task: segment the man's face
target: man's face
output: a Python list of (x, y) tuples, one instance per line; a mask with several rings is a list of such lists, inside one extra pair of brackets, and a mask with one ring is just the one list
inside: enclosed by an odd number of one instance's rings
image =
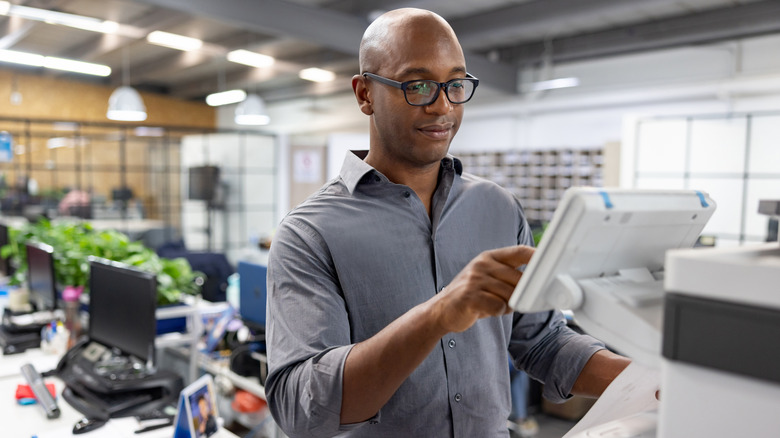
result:
[[(427, 106), (412, 106), (407, 103), (402, 90), (368, 79), (372, 97), (372, 150), (380, 148), (386, 157), (414, 166), (437, 164), (445, 156), (462, 120), (464, 106), (451, 104), (441, 89), (437, 100)], [(382, 64), (381, 70), (373, 73), (401, 82), (412, 80), (427, 79), (442, 82), (466, 76), (465, 63), (460, 46), (446, 32), (422, 28), (399, 34), (388, 45), (387, 61)]]
[(209, 406), (207, 402), (204, 398), (202, 398), (198, 400), (198, 404), (201, 414), (204, 416), (208, 415), (209, 411)]

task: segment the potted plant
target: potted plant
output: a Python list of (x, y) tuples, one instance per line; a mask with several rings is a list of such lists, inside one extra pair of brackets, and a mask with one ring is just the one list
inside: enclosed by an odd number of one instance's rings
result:
[(87, 222), (61, 222), (53, 223), (43, 218), (38, 222), (26, 224), (18, 228), (9, 227), (9, 244), (0, 249), (2, 256), (10, 259), (17, 268), (10, 282), (18, 285), (24, 282), (27, 268), (25, 246), (26, 241), (38, 241), (52, 246), (54, 250), (55, 281), (60, 287), (71, 286), (88, 288), (89, 272), (88, 256), (95, 256), (127, 264), (157, 275), (158, 287), (157, 306), (180, 303), (182, 294), (194, 295), (199, 292), (202, 274), (193, 270), (185, 258), (169, 259), (159, 257), (154, 251), (137, 242), (132, 241), (123, 233), (112, 230), (97, 231)]

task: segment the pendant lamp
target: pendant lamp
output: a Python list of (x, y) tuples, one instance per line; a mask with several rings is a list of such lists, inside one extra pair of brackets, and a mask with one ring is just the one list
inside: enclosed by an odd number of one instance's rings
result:
[(144, 121), (147, 117), (146, 108), (140, 95), (135, 89), (127, 85), (123, 85), (116, 89), (110, 96), (108, 108), (106, 115), (108, 119), (120, 121)]
[(123, 48), (123, 85), (114, 90), (109, 99), (108, 109), (106, 115), (108, 119), (120, 121), (142, 121), (147, 119), (146, 108), (140, 95), (137, 91), (129, 85), (129, 60), (127, 54), (127, 50)]
[(265, 105), (262, 99), (256, 94), (250, 94), (245, 100), (238, 104), (235, 111), (235, 123), (241, 125), (265, 125), (270, 123), (270, 117), (266, 114)]

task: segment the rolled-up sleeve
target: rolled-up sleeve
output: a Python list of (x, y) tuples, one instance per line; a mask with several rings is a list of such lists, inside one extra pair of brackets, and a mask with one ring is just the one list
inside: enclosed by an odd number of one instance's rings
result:
[(331, 436), (346, 428), (340, 426), (340, 415), (344, 362), (352, 347), (347, 314), (326, 249), (314, 232), (301, 223), (287, 220), (278, 230), (269, 256), (268, 269), (267, 346), (269, 372), (265, 390), (272, 416), (289, 437)]
[(604, 344), (591, 336), (580, 334), (568, 327), (561, 311), (544, 312), (523, 314), (518, 313), (514, 314), (512, 339), (510, 343), (509, 351), (517, 368), (524, 370), (532, 377), (544, 383), (543, 397), (558, 404), (571, 397), (571, 390), (580, 373), (591, 356), (598, 351), (605, 348)]

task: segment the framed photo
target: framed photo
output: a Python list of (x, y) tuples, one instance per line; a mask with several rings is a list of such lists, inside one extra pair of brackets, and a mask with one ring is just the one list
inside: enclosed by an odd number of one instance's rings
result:
[(200, 438), (217, 437), (219, 429), (217, 405), (212, 376), (206, 374), (182, 390), (179, 400), (175, 423), (176, 427), (174, 437), (178, 437)]

